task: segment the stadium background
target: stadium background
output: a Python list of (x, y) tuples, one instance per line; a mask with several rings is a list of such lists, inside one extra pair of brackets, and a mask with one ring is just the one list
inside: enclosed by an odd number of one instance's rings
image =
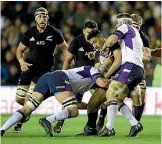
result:
[[(105, 37), (109, 36), (114, 30), (113, 26), (115, 19), (115, 17), (118, 13), (123, 12), (136, 13), (143, 17), (143, 23), (142, 30), (149, 36), (151, 44), (151, 48), (161, 48), (161, 2), (139, 2), (125, 2), (127, 1), (122, 2), (118, 1), (114, 2), (87, 2), (89, 1), (81, 2), (73, 2), (75, 1), (67, 2), (54, 1), (40, 2), (36, 1), (26, 2), (22, 2), (18, 1), (16, 2), (1, 2), (1, 67), (1, 81), (2, 85), (17, 85), (17, 81), (20, 74), (20, 68), (17, 60), (15, 55), (18, 44), (22, 33), (23, 33), (30, 27), (35, 24), (34, 19), (34, 13), (35, 9), (41, 6), (45, 7), (49, 12), (49, 23), (59, 29), (63, 34), (69, 45), (73, 38), (82, 33), (82, 30), (84, 22), (89, 19), (94, 19), (98, 24), (101, 31)], [(145, 69), (145, 74), (147, 86), (160, 86), (160, 76), (161, 62), (159, 58), (152, 57), (151, 62), (146, 64)], [(56, 62), (55, 69), (61, 69), (63, 57), (60, 51), (56, 51)]]
[[(0, 113), (6, 115), (2, 115), (2, 124), (10, 116), (5, 114), (12, 113), (21, 107), (15, 101), (15, 95), (18, 78), (20, 74), (20, 67), (15, 55), (16, 51), (21, 35), (30, 27), (35, 24), (33, 15), (36, 8), (43, 6), (49, 11), (50, 23), (62, 32), (68, 44), (78, 35), (82, 32), (84, 22), (89, 19), (94, 19), (98, 24), (101, 31), (105, 37), (109, 36), (114, 30), (113, 25), (115, 21), (115, 16), (121, 12), (136, 13), (142, 16), (143, 22), (142, 30), (149, 36), (151, 44), (150, 48), (161, 48), (161, 2), (134, 1), (128, 2), (124, 1), (108, 2), (94, 2), (90, 1), (78, 2), (70, 1), (72, 2), (51, 1), (41, 2), (36, 1), (26, 2), (14, 1), (16, 2), (3, 1), (1, 4), (1, 76), (0, 99)], [(149, 117), (145, 116), (141, 119), (145, 126), (145, 130), (139, 139), (131, 141), (129, 139), (125, 139), (125, 136), (128, 132), (129, 127), (128, 123), (125, 119), (118, 116), (116, 124), (117, 132), (119, 132), (116, 139), (112, 137), (111, 142), (114, 144), (122, 144), (130, 142), (134, 144), (138, 143), (147, 144), (151, 143), (158, 144), (160, 143), (160, 116), (162, 112), (162, 98), (161, 79), (161, 72), (162, 68), (161, 63), (161, 58), (156, 57), (152, 57), (151, 61), (145, 65), (145, 75), (148, 88), (147, 91), (147, 101), (144, 113), (152, 115), (159, 115)], [(1, 140), (5, 144), (12, 143), (14, 137), (14, 144), (29, 142), (32, 144), (37, 143), (53, 143), (52, 139), (41, 139), (44, 132), (38, 125), (39, 115), (35, 115), (28, 124), (25, 124), (23, 133), (18, 136), (12, 133), (12, 127), (7, 136), (7, 137)], [(69, 138), (82, 130), (87, 118), (83, 116), (75, 119), (68, 120), (61, 135), (56, 135), (55, 140), (56, 143), (91, 143), (95, 144), (100, 143), (104, 143), (108, 141), (106, 138), (101, 139), (83, 138), (75, 138), (71, 139)], [(53, 104), (53, 99), (49, 99), (46, 103), (42, 104), (40, 107), (35, 113), (40, 114), (54, 113), (53, 109), (61, 108), (60, 105)], [(55, 69), (61, 69), (63, 57), (60, 51), (56, 49)], [(131, 104), (130, 99), (127, 104)], [(77, 126), (74, 130), (75, 125)]]

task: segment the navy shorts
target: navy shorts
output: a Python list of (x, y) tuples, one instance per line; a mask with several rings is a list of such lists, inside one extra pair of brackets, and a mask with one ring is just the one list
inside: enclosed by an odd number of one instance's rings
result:
[(32, 82), (37, 83), (39, 79), (40, 79), (42, 75), (48, 72), (50, 72), (50, 69), (46, 70), (48, 69), (42, 69), (44, 68), (40, 69), (39, 67), (34, 66), (30, 66), (28, 71), (22, 72), (21, 73), (20, 77), (19, 78), (18, 85), (30, 85), (31, 81), (34, 81)]
[(47, 73), (40, 78), (35, 88), (34, 87), (34, 91), (41, 93), (45, 97), (47, 97), (53, 93), (53, 95), (54, 95), (59, 92), (70, 91), (72, 91), (72, 88), (69, 82), (69, 78), (68, 77), (64, 72), (60, 71), (54, 71), (56, 72), (48, 73)]
[(124, 64), (123, 64), (120, 69), (116, 74), (113, 79), (114, 80), (118, 81), (127, 85), (129, 89), (133, 89), (136, 86), (142, 81), (144, 74), (144, 70), (139, 66), (132, 63), (128, 63), (128, 62)]

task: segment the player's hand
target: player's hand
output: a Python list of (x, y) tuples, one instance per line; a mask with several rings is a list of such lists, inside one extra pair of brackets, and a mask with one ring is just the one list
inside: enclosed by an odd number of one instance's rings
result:
[(89, 52), (88, 55), (88, 57), (90, 60), (95, 59), (95, 52)]
[(34, 64), (30, 64), (26, 62), (22, 59), (19, 60), (19, 61), (21, 68), (22, 71), (28, 71), (29, 70), (29, 66), (32, 66)]
[(109, 53), (107, 52), (109, 52), (109, 48), (105, 45), (107, 44), (104, 44), (101, 50), (103, 52)]

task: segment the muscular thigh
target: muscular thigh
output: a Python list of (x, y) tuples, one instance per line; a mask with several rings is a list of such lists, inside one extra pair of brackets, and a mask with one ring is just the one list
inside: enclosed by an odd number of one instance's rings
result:
[(133, 101), (133, 105), (136, 106), (140, 106), (142, 104), (141, 95), (141, 90), (139, 85), (137, 85), (132, 91), (131, 89), (130, 96), (130, 97)]
[(100, 88), (96, 89), (94, 93), (92, 95), (88, 103), (88, 112), (90, 112), (98, 110), (99, 106), (104, 102), (106, 101), (106, 90), (102, 89), (103, 88)]
[(106, 95), (107, 101), (117, 100), (119, 97), (119, 99), (123, 99), (128, 95), (129, 91), (129, 89), (126, 84), (124, 84), (118, 81), (114, 81), (114, 79), (109, 86), (108, 91), (107, 89)]

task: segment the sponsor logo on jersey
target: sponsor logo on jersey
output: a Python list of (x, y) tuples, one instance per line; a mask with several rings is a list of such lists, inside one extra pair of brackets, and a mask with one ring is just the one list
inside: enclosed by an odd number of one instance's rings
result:
[(34, 37), (30, 38), (29, 42), (30, 41), (35, 41)]
[(51, 40), (52, 36), (47, 36), (46, 40), (48, 41), (52, 41), (52, 38)]
[(45, 41), (37, 41), (36, 45), (45, 45)]
[(82, 47), (77, 50), (79, 51), (84, 51), (83, 47)]
[(65, 86), (57, 86), (56, 89), (61, 89), (65, 88)]

